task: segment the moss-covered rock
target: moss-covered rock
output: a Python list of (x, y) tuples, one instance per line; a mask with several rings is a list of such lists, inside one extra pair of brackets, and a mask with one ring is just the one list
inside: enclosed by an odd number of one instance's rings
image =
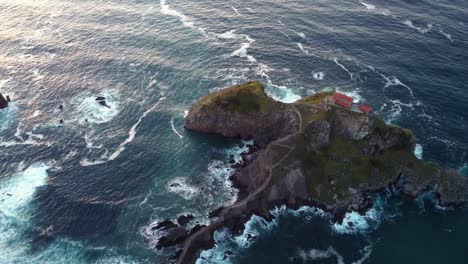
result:
[(212, 93), (204, 97), (194, 105), (193, 110), (205, 108), (208, 110), (222, 110), (230, 112), (248, 113), (255, 112), (266, 112), (278, 110), (278, 102), (267, 96), (262, 83), (257, 81), (256, 81), (236, 86), (235, 86)]

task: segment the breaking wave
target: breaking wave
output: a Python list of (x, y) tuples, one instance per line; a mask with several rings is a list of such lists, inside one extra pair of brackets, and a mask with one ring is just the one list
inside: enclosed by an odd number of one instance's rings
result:
[(190, 200), (194, 198), (200, 191), (200, 189), (195, 186), (188, 183), (186, 178), (175, 178), (168, 183), (167, 190), (170, 192), (176, 193), (177, 194), (186, 200)]
[(248, 54), (248, 50), (255, 41), (255, 40), (244, 34), (246, 42), (242, 43), (240, 48), (236, 50), (231, 53), (231, 57), (237, 56), (238, 57), (245, 58), (250, 62), (255, 62), (257, 61), (255, 57), (251, 55)]
[(416, 144), (414, 151), (414, 153), (415, 157), (421, 160), (423, 159), (423, 148), (421, 144)]

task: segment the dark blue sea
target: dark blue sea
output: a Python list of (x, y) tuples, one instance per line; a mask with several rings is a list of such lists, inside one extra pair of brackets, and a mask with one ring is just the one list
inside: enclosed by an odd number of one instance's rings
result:
[[(417, 137), (416, 156), (468, 175), (468, 2), (461, 0), (290, 0), (236, 0), (0, 0), (0, 92), (14, 99), (9, 108), (0, 111), (0, 264), (165, 263), (178, 248), (157, 251), (154, 247), (159, 236), (151, 228), (159, 221), (189, 213), (197, 217), (193, 223), (209, 223), (208, 212), (236, 201), (237, 193), (228, 179), (231, 173), (228, 162), (231, 155), (239, 159), (241, 141), (187, 132), (183, 128), (184, 116), (192, 103), (207, 93), (252, 80), (263, 80), (271, 97), (288, 103), (323, 90), (337, 90), (371, 105), (385, 121), (412, 129)], [(280, 208), (273, 210), (274, 219), (269, 223), (255, 215), (247, 224), (243, 235), (234, 237), (224, 230), (216, 232), (216, 248), (202, 253), (197, 263), (357, 263), (468, 263), (468, 208), (439, 208), (430, 192), (413, 201), (388, 191), (375, 196), (375, 206), (364, 216), (349, 212), (342, 225), (333, 224), (326, 213), (314, 208), (302, 208), (296, 211)], [(103, 107), (94, 99), (104, 95), (109, 107)]]

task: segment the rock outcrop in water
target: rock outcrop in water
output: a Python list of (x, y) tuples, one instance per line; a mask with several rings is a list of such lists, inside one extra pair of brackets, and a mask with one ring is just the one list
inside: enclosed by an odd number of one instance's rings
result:
[(102, 106), (109, 108), (112, 108), (107, 104), (106, 99), (105, 97), (99, 96), (101, 97), (97, 97), (95, 100)]
[(239, 201), (230, 206), (213, 212), (212, 216), (217, 217), (212, 224), (188, 236), (184, 249), (180, 254), (178, 263), (194, 263), (200, 250), (213, 247), (213, 233), (221, 227), (227, 227), (234, 231), (254, 214), (270, 218), (270, 210), (274, 205), (285, 204), (293, 208), (305, 205), (318, 206), (334, 214), (338, 222), (347, 211), (365, 212), (372, 204), (368, 194), (382, 190), (397, 182), (402, 185), (402, 193), (414, 197), (435, 186), (442, 206), (463, 204), (467, 199), (468, 180), (453, 171), (446, 171), (433, 164), (418, 160), (414, 155), (415, 140), (411, 131), (400, 127), (386, 124), (375, 115), (352, 111), (332, 104), (333, 92), (320, 93), (289, 104), (274, 101), (266, 95), (262, 83), (252, 82), (244, 85), (233, 87), (208, 95), (192, 106), (186, 118), (186, 128), (193, 131), (254, 140), (261, 147), (248, 164), (239, 170), (233, 177), (233, 181), (240, 190)]
[(0, 92), (0, 109), (4, 109), (8, 107), (9, 103), (10, 101), (11, 103), (11, 101), (7, 95), (6, 99)]

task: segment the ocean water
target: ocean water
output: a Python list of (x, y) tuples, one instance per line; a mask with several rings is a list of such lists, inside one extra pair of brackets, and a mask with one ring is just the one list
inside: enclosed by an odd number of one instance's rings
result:
[[(261, 80), (266, 84), (269, 95), (278, 100), (290, 102), (319, 91), (335, 89), (368, 103), (389, 123), (402, 125), (414, 131), (418, 144), (415, 155), (467, 175), (468, 77), (468, 2), (455, 0), (396, 1), (392, 0), (243, 1), (170, 0), (0, 0), (0, 92), (10, 95), (15, 103), (0, 113), (0, 263), (166, 263), (176, 248), (157, 251), (153, 248), (159, 236), (150, 229), (157, 221), (192, 213), (199, 223), (208, 223), (208, 211), (235, 201), (237, 193), (228, 180), (231, 171), (228, 165), (229, 157), (242, 152), (238, 141), (188, 132), (183, 129), (184, 115), (192, 103), (210, 91), (252, 80)], [(374, 208), (364, 216), (348, 214), (344, 225), (332, 224), (327, 214), (311, 207), (292, 211), (282, 208), (274, 210), (275, 218), (271, 223), (255, 216), (249, 221), (243, 236), (233, 237), (223, 230), (216, 233), (216, 248), (202, 253), (199, 263), (467, 263), (468, 209), (452, 210), (436, 206), (430, 193), (414, 202), (396, 195), (380, 194)], [(110, 108), (100, 106), (94, 99), (104, 95)]]

